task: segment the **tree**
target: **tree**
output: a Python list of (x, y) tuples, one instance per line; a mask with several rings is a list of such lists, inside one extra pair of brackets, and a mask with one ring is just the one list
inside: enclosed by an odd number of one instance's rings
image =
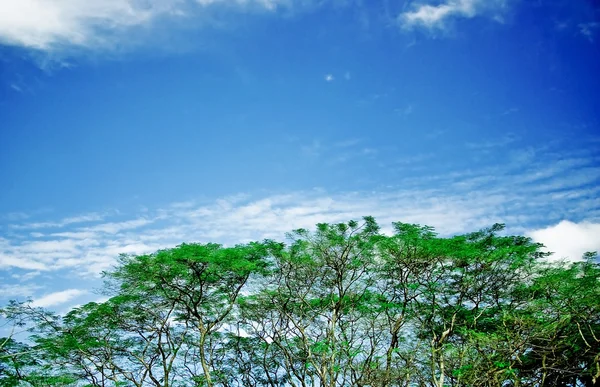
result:
[[(193, 367), (187, 367), (191, 378), (210, 387), (214, 385), (213, 381), (219, 370), (214, 367), (214, 356), (220, 344), (214, 340), (226, 323), (242, 290), (252, 275), (265, 273), (268, 266), (267, 257), (276, 245), (268, 241), (264, 243), (253, 243), (227, 248), (217, 244), (183, 244), (174, 249), (163, 250), (151, 255), (133, 256), (122, 256), (120, 264), (113, 272), (106, 273), (106, 277), (116, 282), (122, 294), (158, 298), (163, 306), (172, 311), (173, 320), (184, 326), (189, 333), (186, 337), (186, 344), (196, 348), (185, 352), (192, 362), (201, 364), (201, 374)], [(193, 342), (189, 337), (196, 337)]]
[[(46, 348), (36, 343), (36, 339), (45, 338), (45, 334), (51, 332), (59, 326), (59, 317), (40, 308), (31, 307), (28, 303), (22, 303), (11, 301), (6, 308), (0, 310), (2, 317), (14, 325), (10, 335), (5, 338), (0, 338), (0, 386), (18, 386), (25, 385), (34, 387), (59, 386), (73, 386), (78, 378), (67, 370), (54, 368), (48, 360)], [(30, 337), (30, 343), (24, 343), (16, 341), (13, 336), (16, 327), (27, 330), (33, 333)]]
[(374, 219), (366, 216), (362, 225), (354, 221), (332, 225), (319, 223), (315, 234), (303, 229), (297, 230), (288, 236), (293, 241), (287, 249), (279, 250), (275, 258), (275, 269), (268, 285), (257, 294), (243, 299), (243, 314), (246, 330), (253, 336), (261, 339), (264, 356), (277, 359), (274, 363), (265, 363), (262, 372), (269, 385), (314, 386), (359, 385), (366, 383), (379, 332), (373, 327), (373, 313), (379, 313), (373, 307), (372, 280), (370, 276), (374, 269), (375, 246), (379, 235), (379, 228)]
[(530, 300), (524, 312), (535, 322), (535, 334), (530, 341), (532, 349), (524, 356), (522, 370), (525, 376), (543, 386), (571, 386), (580, 385), (588, 387), (600, 385), (600, 266), (597, 261), (597, 253), (585, 253), (583, 261), (570, 264), (551, 265), (542, 269), (540, 275), (526, 291), (526, 295)]
[(123, 256), (114, 270), (105, 273), (107, 301), (82, 305), (61, 316), (25, 303), (12, 302), (1, 311), (9, 322), (32, 333), (22, 344), (12, 334), (0, 340), (0, 386), (52, 386), (219, 387), (450, 386), (547, 386), (592, 387), (600, 384), (600, 265), (595, 254), (587, 253), (583, 261), (569, 264), (546, 263), (540, 245), (523, 236), (504, 236), (501, 223), (473, 233), (440, 238), (431, 227), (395, 222), (393, 236), (382, 235), (374, 219), (366, 216), (361, 223), (318, 224), (315, 231), (301, 229), (289, 234), (288, 243), (270, 241), (227, 247), (215, 244), (185, 244), (149, 255)]

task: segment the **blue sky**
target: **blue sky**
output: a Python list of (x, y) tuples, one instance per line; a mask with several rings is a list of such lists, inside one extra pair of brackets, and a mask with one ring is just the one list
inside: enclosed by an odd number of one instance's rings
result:
[(600, 71), (600, 8), (591, 0), (564, 1), (470, 0), (415, 1), (273, 0), (25, 0), (0, 2), (0, 214), (0, 300), (32, 297), (38, 305), (60, 310), (95, 297), (99, 271), (109, 268), (119, 253), (142, 253), (193, 241), (231, 243), (269, 237), (281, 239), (286, 231), (323, 221), (336, 222), (373, 214), (388, 230), (392, 220), (432, 225), (443, 235), (471, 231), (499, 222), (507, 223), (508, 231), (532, 236), (560, 256), (576, 260), (585, 250), (600, 250)]

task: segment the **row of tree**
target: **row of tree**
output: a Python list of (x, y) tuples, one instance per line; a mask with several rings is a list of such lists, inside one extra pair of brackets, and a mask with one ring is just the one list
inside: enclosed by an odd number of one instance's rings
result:
[(547, 264), (540, 245), (523, 236), (502, 236), (503, 225), (442, 239), (429, 227), (396, 222), (394, 236), (383, 235), (374, 219), (367, 216), (362, 223), (318, 224), (315, 231), (298, 230), (290, 234), (288, 243), (266, 241), (229, 247), (213, 244), (185, 244), (148, 255), (122, 256), (114, 270), (106, 273), (105, 292), (112, 297), (107, 302), (86, 304), (60, 316), (25, 303), (12, 302), (1, 311), (14, 325), (28, 327), (32, 334), (21, 343), (14, 337), (0, 338), (0, 386), (154, 386), (158, 387), (211, 386), (305, 386), (600, 386), (600, 267), (595, 254), (588, 253), (581, 262), (569, 264)]

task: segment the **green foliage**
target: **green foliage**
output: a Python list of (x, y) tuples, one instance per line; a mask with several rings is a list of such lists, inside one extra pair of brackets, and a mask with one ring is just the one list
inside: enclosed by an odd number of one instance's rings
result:
[(0, 386), (147, 386), (166, 387), (203, 386), (428, 386), (598, 386), (600, 377), (600, 266), (596, 254), (587, 252), (582, 261), (569, 264), (548, 264), (538, 244), (523, 236), (505, 236), (503, 224), (463, 235), (439, 237), (431, 227), (394, 222), (394, 235), (383, 235), (373, 217), (365, 217), (362, 222), (317, 225), (315, 231), (300, 229), (288, 234), (288, 243), (265, 241), (229, 247), (213, 244), (185, 244), (148, 255), (122, 256), (116, 268), (105, 274), (108, 301), (80, 306), (61, 316), (22, 303), (10, 302), (0, 313), (17, 328), (31, 330), (26, 343), (19, 343), (12, 336), (0, 339)]

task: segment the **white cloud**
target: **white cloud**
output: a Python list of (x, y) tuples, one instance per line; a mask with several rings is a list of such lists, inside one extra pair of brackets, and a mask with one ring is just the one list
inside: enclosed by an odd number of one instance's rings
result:
[(334, 80), (334, 76), (331, 74), (327, 74), (326, 76), (325, 74), (324, 80), (328, 82), (332, 82)]
[(70, 301), (75, 298), (87, 293), (87, 291), (79, 289), (68, 289), (62, 291), (54, 292), (41, 297), (34, 300), (31, 305), (35, 307), (43, 307), (45, 308), (58, 305), (63, 304)]
[[(526, 157), (507, 158), (506, 163), (492, 167), (398, 178), (394, 186), (380, 187), (372, 191), (344, 192), (329, 192), (319, 189), (278, 194), (254, 195), (243, 194), (219, 198), (211, 202), (191, 200), (167, 204), (161, 208), (148, 208), (138, 213), (123, 214), (115, 211), (97, 220), (83, 223), (52, 222), (52, 229), (34, 238), (28, 228), (12, 227), (13, 233), (0, 238), (0, 269), (13, 273), (40, 272), (44, 275), (62, 270), (80, 278), (94, 276), (112, 266), (120, 253), (140, 254), (171, 247), (184, 242), (215, 242), (229, 244), (265, 238), (282, 239), (286, 232), (299, 227), (312, 228), (317, 222), (342, 222), (373, 214), (384, 228), (389, 229), (391, 222), (398, 221), (431, 225), (443, 235), (473, 231), (497, 222), (506, 223), (511, 233), (520, 233), (536, 229), (535, 236), (559, 254), (577, 257), (590, 246), (578, 239), (573, 248), (579, 246), (580, 251), (563, 253), (566, 241), (555, 247), (551, 242), (560, 238), (552, 236), (544, 238), (548, 230), (540, 228), (568, 219), (579, 223), (579, 230), (587, 230), (588, 240), (598, 229), (585, 224), (600, 224), (600, 170), (595, 152), (567, 154), (563, 152), (558, 160), (554, 149), (541, 147), (533, 151), (529, 150)], [(375, 151), (359, 140), (352, 139), (331, 145), (315, 142), (301, 152), (326, 161), (340, 153), (361, 155), (360, 163), (383, 149)], [(425, 163), (436, 163), (436, 153), (404, 155), (385, 168), (391, 171), (396, 169), (402, 174)]]
[(423, 4), (418, 6), (412, 11), (405, 12), (400, 16), (404, 26), (409, 27), (417, 25), (421, 25), (428, 28), (439, 27), (448, 17), (457, 16), (465, 17), (469, 18), (475, 16), (475, 5), (478, 0), (449, 0), (448, 2), (434, 6), (433, 5)]
[[(18, 229), (32, 229), (55, 228), (60, 228), (71, 224), (82, 223), (87, 223), (91, 222), (100, 221), (104, 219), (108, 214), (94, 213), (88, 213), (66, 218), (56, 222), (35, 222), (22, 224), (18, 225), (14, 225), (13, 228)], [(43, 234), (38, 233), (40, 237)]]
[(21, 257), (10, 254), (4, 254), (0, 252), (0, 268), (14, 268), (26, 270), (44, 271), (48, 270), (48, 266), (45, 264), (34, 259), (22, 259)]
[(0, 299), (19, 298), (23, 299), (31, 296), (35, 294), (40, 288), (40, 286), (31, 284), (24, 285), (18, 284), (12, 284), (10, 285), (6, 284), (2, 284), (0, 287)]
[(1, 0), (0, 5), (0, 44), (20, 46), (45, 51), (51, 51), (67, 47), (85, 47), (89, 48), (108, 47), (116, 43), (119, 37), (124, 38), (131, 37), (126, 33), (135, 27), (147, 27), (161, 17), (186, 17), (189, 13), (197, 15), (218, 4), (240, 7), (258, 7), (268, 10), (273, 10), (281, 3), (288, 3), (283, 0), (110, 0)]
[(110, 234), (115, 234), (124, 230), (135, 229), (149, 224), (153, 222), (153, 220), (144, 218), (139, 218), (133, 220), (118, 222), (107, 223), (96, 225), (86, 229), (93, 232), (102, 232)]
[(42, 253), (51, 253), (59, 251), (73, 252), (77, 251), (76, 247), (77, 243), (76, 241), (65, 239), (67, 240), (59, 240), (37, 241), (28, 243), (25, 245), (23, 245), (27, 247), (22, 251), (25, 253), (29, 252)]
[(155, 16), (169, 9), (169, 4), (165, 2), (149, 2), (149, 6), (143, 7), (138, 3), (128, 0), (105, 0), (101, 1), (79, 0), (26, 0), (12, 1), (0, 1), (0, 37), (4, 43), (24, 46), (31, 48), (46, 50), (62, 44), (84, 46), (97, 42), (103, 38), (95, 34), (95, 30), (102, 27), (117, 28), (142, 24), (147, 22)]
[(21, 282), (26, 282), (34, 278), (39, 276), (41, 273), (40, 271), (31, 271), (21, 274), (12, 274), (11, 277), (20, 281)]
[(580, 260), (585, 252), (592, 251), (596, 251), (600, 252), (600, 223), (582, 222), (580, 224), (565, 220), (557, 224), (552, 226), (532, 231), (528, 233), (531, 238), (537, 242), (542, 243), (546, 246), (546, 251), (553, 252), (551, 260), (559, 260), (563, 259), (572, 261)]
[(456, 18), (473, 18), (483, 13), (487, 13), (493, 10), (491, 17), (497, 21), (501, 20), (497, 11), (504, 6), (504, 1), (498, 0), (446, 0), (445, 2), (436, 5), (424, 4), (422, 3), (415, 6), (412, 10), (404, 12), (399, 15), (399, 21), (404, 28), (411, 29), (415, 27), (423, 27), (429, 29), (443, 29), (449, 19)]

